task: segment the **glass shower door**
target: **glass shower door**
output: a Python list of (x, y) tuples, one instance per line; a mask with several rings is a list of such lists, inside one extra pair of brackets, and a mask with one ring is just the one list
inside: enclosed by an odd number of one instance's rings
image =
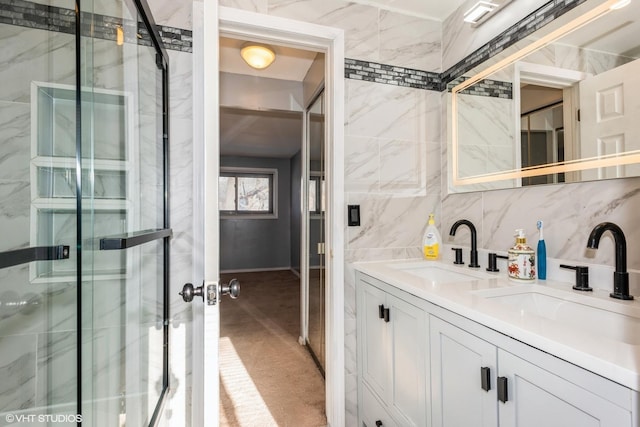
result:
[(308, 234), (309, 238), (308, 257), (308, 342), (309, 347), (323, 373), (325, 368), (325, 354), (326, 350), (325, 337), (325, 255), (324, 246), (325, 210), (324, 133), (325, 122), (324, 115), (324, 96), (322, 92), (314, 101), (307, 112), (308, 168)]
[(107, 15), (115, 25), (115, 39), (102, 37), (99, 32), (83, 34), (81, 39), (82, 115), (82, 170), (88, 175), (83, 187), (82, 212), (83, 273), (81, 286), (82, 326), (81, 386), (83, 419), (91, 426), (150, 426), (158, 413), (168, 385), (167, 358), (168, 317), (167, 300), (168, 278), (168, 239), (171, 234), (166, 213), (166, 155), (167, 147), (166, 58), (158, 47), (154, 45), (152, 24), (143, 17), (139, 3), (130, 0), (84, 1), (83, 28), (99, 28)]
[(38, 25), (42, 20), (64, 15), (71, 29), (76, 24), (73, 12), (75, 1), (59, 0), (54, 7), (28, 2), (0, 2), (0, 15), (23, 18), (3, 20), (0, 26), (0, 153), (0, 388), (0, 425), (48, 425), (75, 426), (78, 419), (78, 327), (78, 303), (76, 282), (79, 276), (77, 244), (75, 147), (76, 141), (76, 102), (75, 35), (51, 31)]
[[(59, 0), (54, 5), (36, 1), (0, 1), (0, 16), (9, 17), (0, 23), (0, 128), (0, 379), (0, 425), (75, 426), (81, 421), (90, 426), (152, 425), (168, 388), (168, 240), (171, 236), (167, 214), (167, 55), (159, 46), (157, 31), (138, 0), (103, 0), (94, 3)], [(78, 4), (82, 6), (80, 23), (76, 22)]]

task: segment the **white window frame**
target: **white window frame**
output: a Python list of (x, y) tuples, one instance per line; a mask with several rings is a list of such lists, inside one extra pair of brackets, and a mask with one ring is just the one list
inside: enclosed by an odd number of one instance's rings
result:
[(248, 213), (239, 213), (237, 212), (232, 214), (227, 211), (220, 210), (220, 219), (278, 219), (278, 170), (274, 168), (257, 168), (235, 167), (224, 167), (220, 166), (220, 177), (223, 173), (226, 174), (249, 175), (254, 174), (263, 176), (266, 175), (270, 175), (272, 182), (272, 192), (271, 196), (272, 212), (268, 212), (260, 213), (256, 212)]

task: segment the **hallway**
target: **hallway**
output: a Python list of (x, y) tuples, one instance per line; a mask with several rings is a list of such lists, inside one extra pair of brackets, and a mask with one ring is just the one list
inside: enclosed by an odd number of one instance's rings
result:
[(324, 388), (324, 380), (306, 348), (298, 344), (300, 316), (300, 279), (288, 270), (250, 273), (222, 274), (221, 281), (226, 283), (234, 276), (241, 282), (241, 294), (237, 300), (224, 299), (221, 309), (220, 364), (221, 426), (236, 427), (282, 426), (301, 427), (326, 426)]

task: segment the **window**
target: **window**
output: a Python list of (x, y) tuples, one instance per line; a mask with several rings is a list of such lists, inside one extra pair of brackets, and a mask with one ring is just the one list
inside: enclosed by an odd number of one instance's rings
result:
[(325, 211), (325, 182), (323, 178), (318, 174), (312, 172), (308, 183), (308, 209), (311, 214), (319, 214)]
[(265, 218), (270, 217), (277, 217), (276, 200), (277, 169), (254, 169), (221, 167), (219, 182), (219, 210), (223, 216), (242, 216), (246, 218), (253, 217)]

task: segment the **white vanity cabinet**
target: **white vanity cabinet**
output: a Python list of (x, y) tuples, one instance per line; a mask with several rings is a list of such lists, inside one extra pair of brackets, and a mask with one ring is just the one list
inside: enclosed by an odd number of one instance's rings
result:
[(363, 426), (372, 427), (399, 425), (422, 427), (427, 425), (426, 397), (428, 368), (427, 346), (429, 337), (423, 332), (427, 329), (426, 319), (427, 315), (423, 310), (405, 301), (387, 293), (375, 285), (381, 282), (367, 278), (362, 281), (358, 294), (358, 312), (361, 320), (358, 325), (359, 355), (359, 388), (361, 421)]
[[(358, 313), (359, 427), (383, 425), (450, 427), (470, 426), (487, 427), (639, 427), (639, 405), (637, 392), (484, 326), (460, 315), (359, 272), (357, 276)], [(385, 322), (385, 307), (390, 309), (389, 322)]]
[[(621, 427), (638, 425), (632, 421), (632, 412), (629, 407), (625, 408), (618, 405), (629, 405), (633, 402), (630, 390), (584, 370), (584, 382), (577, 384), (499, 348), (498, 350), (499, 378), (503, 378), (507, 385), (507, 402), (498, 402), (499, 412), (499, 426), (504, 427), (566, 427), (570, 426), (583, 427)], [(594, 392), (584, 388), (582, 384), (590, 382), (597, 388)], [(603, 393), (606, 389), (611, 389), (612, 393), (606, 393), (611, 400), (605, 398), (595, 392)], [(618, 396), (619, 404), (612, 402)]]
[(498, 421), (496, 378), (497, 366), (497, 347), (438, 318), (432, 316), (430, 320), (430, 354), (431, 376), (432, 418), (434, 427), (455, 427), (462, 426), (495, 427)]
[[(432, 315), (430, 321), (432, 410), (434, 427), (478, 426), (523, 427), (587, 427), (591, 426), (608, 427), (632, 426), (631, 410), (621, 407), (585, 388), (591, 384), (612, 398), (628, 404), (631, 397), (630, 390), (587, 371), (578, 374), (576, 383), (548, 371)], [(569, 370), (581, 369), (570, 364), (566, 364)], [(544, 366), (545, 362), (536, 356), (536, 361)]]

